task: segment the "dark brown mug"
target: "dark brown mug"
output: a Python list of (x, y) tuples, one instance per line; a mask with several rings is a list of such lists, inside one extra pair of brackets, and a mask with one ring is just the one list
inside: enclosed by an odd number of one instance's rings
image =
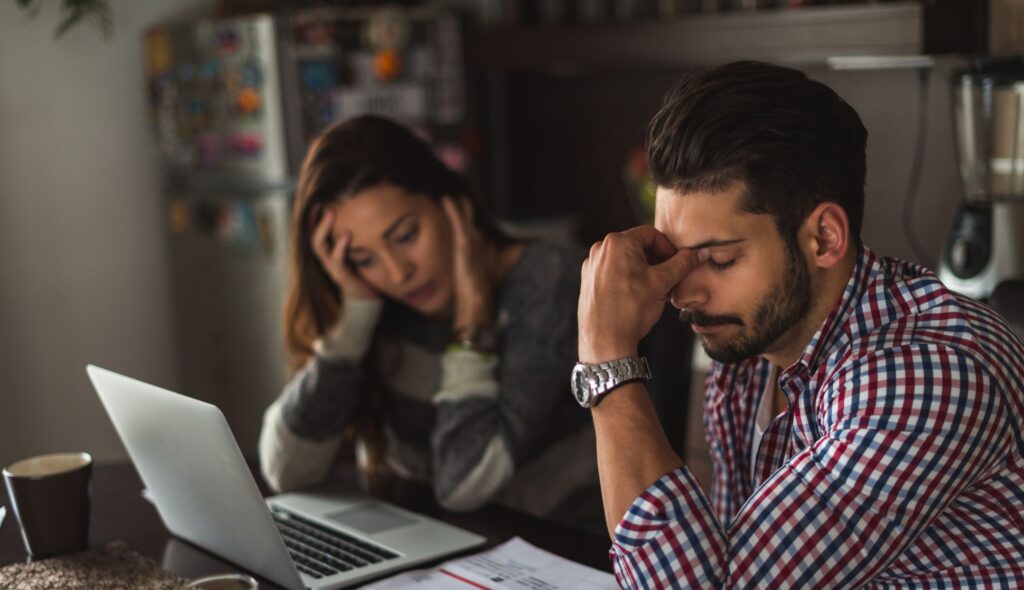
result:
[(13, 463), (3, 470), (4, 479), (13, 510), (21, 527), (22, 537), (28, 554), (35, 559), (81, 550), (87, 548), (90, 510), (92, 457), (87, 453), (59, 453), (33, 457)]

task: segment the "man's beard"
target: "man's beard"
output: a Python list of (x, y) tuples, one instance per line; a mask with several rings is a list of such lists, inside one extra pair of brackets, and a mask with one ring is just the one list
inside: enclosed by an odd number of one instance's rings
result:
[[(787, 247), (785, 273), (758, 306), (753, 319), (753, 325), (749, 333), (742, 333), (734, 339), (717, 345), (711, 343), (709, 338), (701, 337), (701, 343), (709, 357), (719, 362), (734, 363), (763, 353), (782, 338), (788, 330), (798, 323), (811, 307), (812, 297), (809, 271), (794, 247)], [(680, 322), (702, 326), (734, 324), (744, 328), (744, 321), (736, 315), (711, 316), (699, 311), (682, 310), (679, 316)]]

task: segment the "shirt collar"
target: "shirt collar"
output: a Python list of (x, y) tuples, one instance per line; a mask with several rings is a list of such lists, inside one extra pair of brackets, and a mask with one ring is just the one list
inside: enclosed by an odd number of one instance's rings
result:
[(821, 362), (850, 341), (852, 333), (849, 325), (857, 308), (868, 287), (882, 271), (882, 260), (862, 243), (859, 248), (856, 264), (841, 297), (806, 346), (798, 360), (784, 372), (791, 374), (801, 369), (810, 374), (816, 371)]

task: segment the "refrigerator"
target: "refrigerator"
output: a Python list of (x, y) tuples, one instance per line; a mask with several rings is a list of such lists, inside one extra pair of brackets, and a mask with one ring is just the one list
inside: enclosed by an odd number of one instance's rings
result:
[(291, 200), (297, 172), (308, 143), (329, 124), (359, 114), (380, 114), (402, 121), (430, 140), (443, 160), (464, 172), (471, 162), (465, 111), (461, 21), (453, 14), (427, 7), (406, 8), (338, 8), (175, 23), (149, 28), (143, 42), (154, 141), (160, 164), (173, 296), (176, 347), (181, 393), (218, 405), (223, 411), (246, 457), (255, 457), (262, 411), (280, 394), (288, 377), (281, 316), (287, 287)]

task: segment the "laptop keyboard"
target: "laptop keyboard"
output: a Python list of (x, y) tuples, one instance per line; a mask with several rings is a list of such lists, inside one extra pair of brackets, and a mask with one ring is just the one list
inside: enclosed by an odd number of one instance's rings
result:
[(293, 561), (299, 571), (316, 579), (352, 570), (399, 557), (397, 554), (274, 506), (271, 512)]

